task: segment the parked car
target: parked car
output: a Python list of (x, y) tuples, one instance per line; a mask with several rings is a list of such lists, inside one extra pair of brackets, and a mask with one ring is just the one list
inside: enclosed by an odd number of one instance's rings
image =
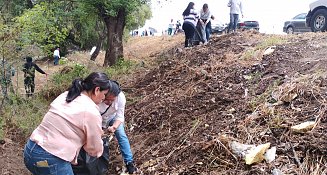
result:
[(307, 13), (302, 13), (297, 15), (290, 20), (285, 22), (284, 24), (283, 31), (284, 32), (288, 34), (300, 33), (305, 32), (311, 32), (311, 28), (306, 26), (306, 17)]
[(327, 0), (317, 0), (313, 2), (309, 5), (309, 7), (310, 9), (306, 17), (306, 25), (311, 28), (312, 31), (315, 32), (322, 31), (322, 32), (327, 30)]
[[(246, 30), (255, 30), (259, 31), (260, 27), (259, 26), (259, 22), (256, 20), (242, 20), (240, 21), (239, 21), (237, 25), (237, 29)], [(229, 23), (227, 23), (226, 26), (226, 32), (228, 31)]]
[(259, 31), (260, 27), (259, 29), (259, 22), (255, 20), (243, 20), (239, 22), (238, 23), (238, 28), (242, 30), (253, 29)]
[(211, 23), (211, 29), (212, 27), (211, 33), (222, 34), (226, 33), (228, 25), (227, 23), (219, 22), (221, 21), (212, 20)]

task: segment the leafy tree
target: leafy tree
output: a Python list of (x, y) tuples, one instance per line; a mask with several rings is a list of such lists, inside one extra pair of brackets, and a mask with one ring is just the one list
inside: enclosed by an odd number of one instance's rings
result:
[(87, 0), (81, 0), (88, 8), (93, 9), (89, 12), (96, 12), (98, 16), (102, 19), (106, 27), (107, 31), (107, 46), (104, 63), (104, 66), (110, 66), (115, 64), (119, 59), (123, 58), (123, 35), (127, 20), (127, 16), (138, 10), (137, 9), (143, 4), (147, 4), (147, 0), (113, 0), (109, 1), (101, 0), (95, 0), (91, 1)]
[(49, 4), (51, 3), (43, 2), (39, 4), (36, 4), (33, 8), (29, 10), (24, 12), (21, 16), (17, 17), (16, 20), (18, 27), (21, 30), (20, 35), (20, 46), (22, 47), (34, 44), (42, 48), (45, 53), (50, 54), (52, 49), (64, 42), (68, 35), (69, 28), (73, 28), (64, 21), (65, 12), (63, 10), (59, 10), (62, 4), (60, 2)]
[(142, 5), (138, 7), (132, 12), (127, 16), (126, 23), (126, 29), (129, 31), (137, 29), (145, 24), (146, 20), (151, 18), (152, 16), (152, 14), (150, 6), (147, 4), (142, 4)]
[(123, 41), (122, 37), (125, 29), (132, 30), (144, 25), (146, 19), (151, 18), (151, 12), (147, 0), (91, 0), (93, 1), (85, 0), (74, 1), (70, 0), (11, 0), (0, 0), (6, 4), (0, 7), (9, 7), (16, 9), (6, 12), (9, 16), (21, 15), (15, 18), (16, 25), (19, 41), (18, 45), (23, 48), (31, 45), (35, 45), (43, 49), (45, 53), (50, 54), (52, 49), (57, 46), (70, 45), (76, 45), (80, 48), (88, 49), (97, 44), (99, 51), (104, 45), (106, 51), (104, 66), (116, 64), (117, 60), (123, 57)]
[(33, 6), (33, 2), (30, 0), (0, 0), (0, 10), (2, 13), (1, 17), (7, 22), (13, 18), (22, 14), (25, 9), (32, 8)]

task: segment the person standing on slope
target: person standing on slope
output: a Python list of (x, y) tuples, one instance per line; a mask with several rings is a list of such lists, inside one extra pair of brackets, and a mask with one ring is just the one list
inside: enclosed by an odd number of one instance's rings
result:
[(185, 41), (184, 46), (187, 47), (191, 47), (193, 44), (193, 38), (195, 33), (196, 27), (199, 17), (199, 16), (195, 9), (194, 10), (194, 5), (196, 5), (192, 2), (190, 2), (187, 7), (184, 11), (182, 15), (184, 20), (182, 28), (184, 30), (185, 34)]
[(49, 111), (46, 113), (38, 127), (34, 130), (26, 144), (24, 150), (24, 163), (28, 170), (34, 175), (74, 175), (71, 164), (77, 164), (77, 157), (82, 147), (90, 156), (99, 157), (103, 154), (103, 142), (101, 138), (103, 134), (102, 125), (102, 119), (97, 105), (103, 101), (111, 86), (111, 84), (106, 74), (98, 72), (94, 72), (84, 79), (75, 79), (68, 91), (65, 92), (58, 96), (50, 105)]
[(35, 89), (35, 85), (34, 81), (35, 77), (35, 70), (42, 74), (45, 74), (47, 76), (48, 74), (41, 69), (40, 69), (38, 65), (32, 62), (32, 58), (30, 57), (26, 57), (26, 62), (23, 66), (24, 78), (24, 85), (27, 97), (29, 97), (33, 95)]
[(239, 15), (242, 15), (242, 19), (244, 17), (243, 13), (243, 9), (242, 0), (229, 0), (228, 5), (226, 6), (230, 7), (230, 22), (229, 24), (227, 33), (229, 33), (231, 29), (234, 32), (236, 32), (237, 25), (239, 20)]
[(117, 138), (121, 153), (128, 172), (129, 174), (133, 174), (137, 170), (134, 164), (133, 156), (130, 145), (129, 140), (126, 134), (124, 127), (125, 118), (124, 114), (126, 103), (126, 99), (124, 94), (121, 90), (119, 84), (115, 81), (111, 81), (111, 88), (107, 94), (103, 102), (99, 104), (100, 111), (103, 120), (102, 127), (107, 129), (110, 133), (114, 133), (116, 138)]

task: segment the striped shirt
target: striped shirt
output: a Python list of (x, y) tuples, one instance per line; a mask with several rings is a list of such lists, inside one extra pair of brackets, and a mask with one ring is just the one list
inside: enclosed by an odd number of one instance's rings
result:
[(192, 9), (190, 11), (190, 14), (186, 16), (182, 16), (184, 17), (184, 24), (185, 22), (193, 24), (195, 27), (199, 18), (199, 16), (196, 10)]

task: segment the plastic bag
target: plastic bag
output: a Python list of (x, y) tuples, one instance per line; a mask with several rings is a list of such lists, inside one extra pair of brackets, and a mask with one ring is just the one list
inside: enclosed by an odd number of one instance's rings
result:
[(103, 137), (103, 142), (104, 150), (102, 156), (98, 158), (88, 155), (84, 149), (82, 148), (79, 154), (78, 159), (78, 164), (76, 165), (72, 165), (74, 175), (104, 175), (108, 171), (109, 159), (109, 137), (105, 137), (104, 139)]

